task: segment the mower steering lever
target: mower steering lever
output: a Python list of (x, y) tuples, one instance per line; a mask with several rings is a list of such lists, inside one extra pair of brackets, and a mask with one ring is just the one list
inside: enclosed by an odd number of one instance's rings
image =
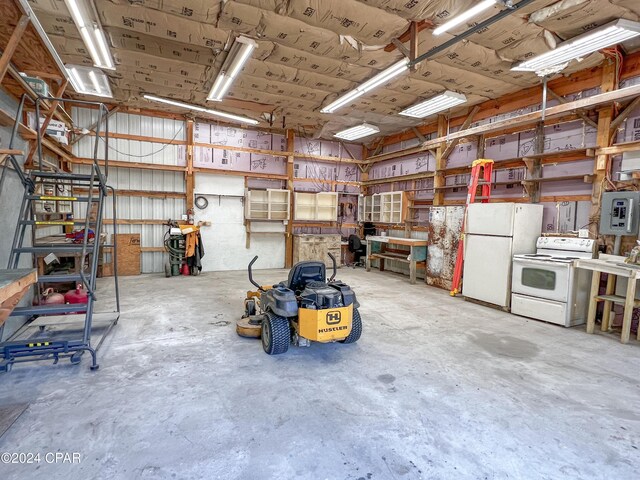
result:
[(329, 280), (330, 282), (334, 280), (337, 272), (336, 260), (333, 254), (329, 253), (328, 254), (332, 261), (333, 273)]
[(248, 267), (248, 275), (250, 283), (252, 283), (259, 291), (264, 292), (265, 292), (261, 285), (260, 285), (256, 282), (254, 280), (252, 276), (252, 265), (257, 261), (258, 257), (257, 255), (256, 255), (249, 264)]

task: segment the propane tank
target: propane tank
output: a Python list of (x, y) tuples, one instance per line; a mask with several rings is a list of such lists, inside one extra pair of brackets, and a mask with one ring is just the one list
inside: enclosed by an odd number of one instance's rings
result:
[(88, 301), (88, 297), (85, 289), (82, 284), (78, 283), (76, 289), (68, 291), (64, 296), (64, 302), (71, 304), (86, 304)]
[(181, 271), (182, 275), (187, 276), (191, 275), (190, 274), (190, 268), (185, 262), (182, 266)]
[(55, 292), (53, 288), (47, 288), (43, 293), (40, 302), (41, 305), (48, 305), (65, 304), (65, 296), (58, 292)]

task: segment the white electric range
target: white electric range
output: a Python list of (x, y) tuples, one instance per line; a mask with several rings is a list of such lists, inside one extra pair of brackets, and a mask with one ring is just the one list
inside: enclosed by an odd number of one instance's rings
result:
[(511, 313), (565, 326), (566, 327), (582, 324), (586, 322), (591, 276), (591, 271), (576, 268), (575, 264), (578, 259), (595, 257), (596, 240), (572, 237), (539, 237), (536, 243), (537, 253), (514, 255), (513, 261)]

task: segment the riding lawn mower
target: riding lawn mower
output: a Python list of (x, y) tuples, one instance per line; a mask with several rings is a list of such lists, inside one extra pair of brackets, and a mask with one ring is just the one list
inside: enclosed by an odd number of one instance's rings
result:
[(264, 351), (270, 355), (285, 353), (288, 349), (291, 342), (298, 346), (309, 346), (311, 341), (326, 343), (338, 341), (347, 344), (354, 343), (361, 337), (362, 323), (358, 310), (359, 304), (353, 291), (348, 285), (335, 279), (336, 273), (336, 261), (333, 255), (329, 254), (333, 264), (333, 273), (327, 282), (325, 263), (317, 261), (305, 261), (297, 263), (290, 271), (287, 280), (272, 286), (262, 286), (255, 282), (252, 275), (252, 267), (259, 257), (254, 257), (248, 266), (249, 281), (256, 287), (257, 291), (249, 291), (244, 302), (245, 310), (243, 317), (237, 322), (236, 330), (239, 336), (261, 338)]

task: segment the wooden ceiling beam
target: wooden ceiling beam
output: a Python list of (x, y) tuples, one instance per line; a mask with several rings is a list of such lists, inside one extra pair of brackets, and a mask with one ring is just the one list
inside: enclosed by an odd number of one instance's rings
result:
[(30, 18), (26, 15), (22, 15), (12, 33), (6, 46), (3, 51), (2, 55), (0, 58), (0, 81), (1, 83), (7, 72), (14, 54), (26, 29), (30, 22)]
[[(434, 28), (434, 24), (433, 21), (424, 19), (418, 22), (413, 22), (405, 32), (396, 39), (402, 43), (406, 43), (412, 39), (412, 29), (416, 30), (415, 31), (415, 35), (417, 38), (417, 34), (423, 30), (430, 28)], [(397, 49), (396, 45), (393, 43), (389, 43), (384, 49), (385, 52), (392, 52)]]

